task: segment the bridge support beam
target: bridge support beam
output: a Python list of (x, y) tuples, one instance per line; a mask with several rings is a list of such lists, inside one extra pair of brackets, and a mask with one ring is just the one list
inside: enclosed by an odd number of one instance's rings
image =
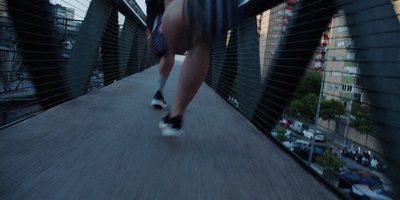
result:
[(390, 0), (383, 0), (379, 1), (369, 0), (360, 1), (342, 0), (336, 0), (339, 5), (344, 5), (344, 13), (347, 13), (346, 18), (355, 47), (356, 51), (356, 61), (359, 61), (359, 65), (360, 73), (357, 79), (357, 84), (364, 88), (369, 88), (363, 91), (366, 96), (368, 104), (370, 104), (371, 115), (378, 132), (375, 136), (380, 142), (380, 147), (373, 151), (377, 151), (387, 157), (389, 164), (389, 169), (385, 170), (388, 176), (393, 178), (394, 191), (400, 191), (400, 157), (391, 155), (400, 155), (400, 134), (399, 130), (400, 118), (400, 112), (399, 94), (400, 88), (399, 79), (394, 77), (400, 77), (400, 36), (399, 32), (400, 28), (400, 24), (396, 13)]
[(103, 35), (101, 47), (102, 49), (103, 68), (104, 74), (104, 79), (105, 85), (109, 85), (115, 81), (121, 79), (119, 69), (119, 47), (118, 49), (119, 41), (119, 35), (118, 14), (117, 5), (113, 3), (111, 12), (107, 22), (106, 28)]
[(285, 37), (282, 40), (278, 49), (274, 60), (268, 70), (267, 81), (260, 99), (259, 100), (256, 111), (251, 119), (253, 123), (264, 132), (270, 132), (283, 112), (294, 92), (298, 83), (305, 72), (307, 66), (311, 59), (323, 33), (326, 30), (331, 18), (335, 12), (335, 5), (332, 0), (320, 1), (316, 2), (313, 0), (303, 0), (295, 4), (299, 9), (291, 21)]
[(38, 0), (7, 0), (8, 9), (13, 21), (13, 26), (16, 33), (19, 47), (25, 63), (31, 76), (31, 79), (35, 86), (36, 94), (42, 109), (47, 109), (67, 101), (70, 97), (68, 93), (67, 83), (64, 70), (61, 65), (62, 61), (61, 52), (61, 46), (56, 34), (51, 6), (48, 1)]
[(243, 113), (246, 118), (251, 118), (257, 106), (257, 103), (262, 91), (262, 86), (260, 76), (260, 67), (259, 46), (258, 41), (257, 22), (253, 16), (249, 17), (241, 20), (241, 22), (238, 27), (238, 46), (238, 50), (242, 51), (247, 53), (242, 53), (238, 52), (237, 61), (238, 63), (237, 80), (238, 100), (239, 104), (239, 111)]
[(109, 19), (113, 8), (112, 6), (114, 2), (110, 0), (92, 0), (84, 21), (82, 25), (69, 61), (67, 67), (68, 84), (70, 88), (71, 97), (75, 98), (86, 93), (88, 90), (88, 85), (90, 74), (96, 63), (96, 58), (99, 53), (99, 47)]

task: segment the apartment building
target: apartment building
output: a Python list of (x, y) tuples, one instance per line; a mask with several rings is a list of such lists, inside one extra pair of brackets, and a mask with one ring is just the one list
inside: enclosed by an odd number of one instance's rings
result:
[(54, 14), (55, 20), (54, 18), (55, 24), (55, 26), (63, 30), (74, 31), (78, 30), (78, 25), (75, 20), (74, 22), (75, 13), (75, 9), (73, 8), (65, 7), (59, 4), (56, 4), (54, 7)]
[(326, 72), (325, 81), (323, 92), (326, 99), (335, 99), (341, 101), (347, 110), (350, 112), (352, 101), (361, 101), (361, 89), (357, 84), (358, 64), (356, 60), (356, 53), (353, 42), (350, 36), (349, 28), (346, 24), (346, 19), (343, 14), (340, 13), (333, 17), (330, 27), (330, 37), (326, 54), (325, 69)]
[(293, 7), (297, 0), (288, 0), (288, 1), (262, 13), (257, 16), (257, 21), (259, 36), (260, 69), (261, 73), (261, 78), (263, 82), (267, 75), (268, 68), (275, 56), (278, 47), (282, 37), (283, 36), (291, 18), (292, 17), (294, 8)]

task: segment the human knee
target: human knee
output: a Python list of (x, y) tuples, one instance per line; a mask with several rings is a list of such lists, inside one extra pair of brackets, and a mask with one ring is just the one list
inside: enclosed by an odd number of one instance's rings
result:
[(164, 13), (163, 20), (163, 33), (166, 39), (168, 47), (170, 50), (176, 53), (183, 53), (189, 49), (190, 49), (190, 43), (188, 42), (188, 38), (187, 29), (184, 17), (184, 0), (174, 0), (169, 4)]

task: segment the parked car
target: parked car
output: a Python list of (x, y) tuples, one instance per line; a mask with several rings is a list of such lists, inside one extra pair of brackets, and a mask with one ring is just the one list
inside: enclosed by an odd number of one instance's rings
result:
[[(304, 160), (308, 160), (311, 148), (311, 145), (306, 143), (303, 143), (301, 146), (297, 147), (293, 147), (293, 152), (297, 154), (300, 158)], [(317, 156), (323, 156), (325, 152), (329, 149), (328, 147), (319, 145), (315, 145), (312, 157), (312, 162), (314, 162)]]
[(314, 136), (315, 137), (315, 141), (318, 141), (322, 142), (324, 141), (324, 137), (322, 132), (318, 130), (313, 129), (309, 129), (307, 130), (303, 130), (302, 135), (303, 133), (303, 136), (311, 140), (312, 140)]
[(290, 123), (289, 129), (290, 129), (300, 134), (303, 132), (301, 131), (308, 129), (308, 126), (305, 124), (299, 121), (294, 121), (291, 125)]
[(283, 119), (279, 121), (279, 125), (285, 127), (285, 128), (289, 128), (289, 126), (294, 122), (292, 121), (287, 119)]
[(379, 200), (390, 200), (394, 199), (394, 196), (392, 191), (387, 190), (380, 186), (375, 185), (371, 186), (363, 184), (354, 184), (352, 187), (351, 192), (350, 194), (353, 199), (360, 199)]
[(378, 176), (372, 173), (357, 169), (350, 169), (349, 171), (339, 174), (339, 181), (338, 186), (341, 188), (350, 188), (355, 184), (366, 184), (364, 185), (372, 186), (376, 185), (378, 186), (382, 186), (382, 182)]
[(304, 145), (308, 146), (309, 145), (311, 144), (307, 141), (299, 139), (294, 140), (296, 141), (289, 141), (291, 140), (283, 142), (283, 145), (289, 149), (291, 150), (289, 151), (294, 151), (294, 148), (299, 148)]

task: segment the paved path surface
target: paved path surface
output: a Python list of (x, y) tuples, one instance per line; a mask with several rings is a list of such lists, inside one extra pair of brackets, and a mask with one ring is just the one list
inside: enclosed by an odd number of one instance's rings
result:
[[(170, 138), (162, 137), (157, 125), (166, 111), (153, 110), (149, 105), (156, 86), (158, 67), (153, 67), (143, 72), (132, 76), (99, 90), (51, 109), (25, 121), (1, 131), (0, 136), (0, 199), (147, 199), (311, 199), (337, 199), (334, 195), (283, 151), (260, 133), (242, 116), (204, 84), (188, 109), (185, 122), (186, 133), (178, 138)], [(177, 62), (166, 88), (166, 100), (172, 103), (181, 62)]]

